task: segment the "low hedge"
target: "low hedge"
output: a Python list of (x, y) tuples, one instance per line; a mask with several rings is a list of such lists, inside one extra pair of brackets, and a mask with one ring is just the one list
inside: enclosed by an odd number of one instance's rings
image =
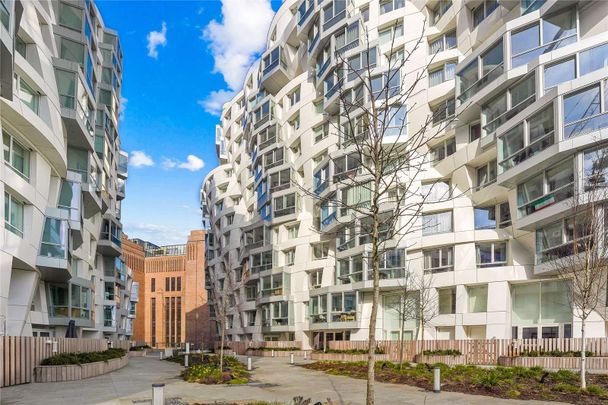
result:
[(459, 356), (463, 354), (458, 350), (454, 349), (445, 349), (443, 350), (424, 350), (423, 353), (424, 355), (433, 356)]
[(248, 350), (246, 351), (299, 351), (303, 350), (301, 348), (293, 347), (282, 348), (262, 347), (250, 347), (246, 349)]
[(129, 349), (129, 351), (142, 351), (147, 349), (151, 349), (152, 348), (148, 345), (147, 344), (143, 345), (140, 345), (134, 346)]
[[(349, 349), (345, 350), (333, 349), (327, 349), (324, 351), (317, 351), (320, 353), (327, 353), (348, 354), (357, 355), (368, 354), (368, 350), (366, 349)], [(375, 354), (385, 354), (385, 352), (382, 348), (378, 347), (376, 347), (375, 352)]]
[[(530, 351), (522, 351), (518, 357), (581, 357), (581, 351), (561, 351), (557, 350), (545, 351), (537, 351), (534, 350)], [(586, 351), (586, 357), (592, 357), (594, 356), (593, 352)]]
[(90, 363), (109, 360), (119, 358), (125, 356), (126, 352), (124, 349), (116, 348), (112, 348), (105, 351), (97, 352), (75, 353), (64, 353), (53, 356), (43, 360), (42, 359), (41, 366), (56, 365), (73, 365)]

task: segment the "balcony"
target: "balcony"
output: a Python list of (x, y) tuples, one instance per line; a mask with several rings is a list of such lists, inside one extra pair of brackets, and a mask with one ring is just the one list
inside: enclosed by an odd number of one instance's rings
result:
[(277, 46), (268, 54), (262, 58), (262, 67), (263, 65), (261, 82), (266, 90), (273, 94), (275, 94), (289, 82), (289, 77), (287, 73), (287, 64), (285, 58), (285, 51), (281, 46)]
[[(504, 70), (504, 63), (500, 63), (500, 64), (496, 66), (484, 76), (478, 80), (466, 89), (462, 90), (458, 96), (458, 100), (462, 103), (471, 98), (481, 90), (487, 85), (492, 82), (503, 74)], [(478, 61), (475, 61), (476, 66)]]
[(58, 209), (50, 209), (45, 219), (44, 228), (36, 263), (37, 266), (41, 272), (41, 278), (46, 281), (65, 282), (71, 278), (71, 256), (68, 247), (68, 224), (66, 219), (62, 219)]
[(117, 173), (120, 178), (125, 179), (128, 177), (128, 153), (124, 151), (121, 150), (118, 155), (117, 166)]
[(109, 256), (119, 256), (122, 254), (121, 241), (121, 231), (116, 223), (109, 219), (105, 219), (102, 227), (102, 231), (100, 234), (100, 238), (98, 242), (98, 250), (101, 254)]
[(89, 218), (97, 213), (101, 211), (102, 207), (100, 183), (96, 173), (88, 173), (80, 172), (81, 176), (83, 176), (83, 182), (81, 182), (84, 205), (83, 213), (86, 218)]
[(337, 215), (336, 211), (334, 211), (326, 217), (320, 221), (320, 230), (323, 231), (327, 230), (333, 222), (337, 220)]
[(346, 18), (346, 9), (340, 11), (332, 17), (323, 23), (323, 29), (324, 33)]
[[(95, 131), (91, 122), (93, 117), (94, 111), (88, 108), (88, 98), (83, 85), (79, 86), (76, 85), (80, 80), (78, 73), (62, 69), (56, 71), (56, 75), (59, 85), (66, 85), (71, 82), (68, 86), (73, 88), (73, 94), (59, 94), (62, 118), (67, 130), (68, 143), (72, 146), (92, 151), (94, 148)], [(78, 90), (85, 94), (77, 94)]]
[(304, 0), (298, 8), (298, 28), (299, 30), (303, 28), (309, 20), (309, 18), (313, 13), (316, 4), (316, 0)]

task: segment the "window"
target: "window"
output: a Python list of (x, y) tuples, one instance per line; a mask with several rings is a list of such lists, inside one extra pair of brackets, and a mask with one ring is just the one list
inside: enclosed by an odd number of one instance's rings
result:
[(84, 65), (85, 59), (85, 48), (84, 44), (70, 40), (64, 37), (60, 37), (60, 55), (61, 59), (64, 59)]
[(472, 10), (473, 23), (473, 27), (477, 26), (495, 10), (500, 6), (498, 0), (482, 0), (481, 4)]
[(295, 247), (294, 249), (290, 249), (285, 251), (284, 254), (285, 258), (285, 262), (286, 266), (290, 266), (294, 265), (295, 261)]
[(294, 214), (296, 211), (296, 194), (294, 193), (289, 194), (274, 198), (274, 214), (275, 218), (287, 215)]
[(23, 238), (24, 222), (24, 204), (15, 198), (10, 194), (5, 191), (4, 220), (5, 218), (5, 228), (22, 238)]
[(494, 229), (496, 228), (496, 207), (494, 206), (481, 208), (477, 207), (474, 208), (474, 216), (475, 230)]
[(8, 4), (5, 0), (0, 0), (0, 23), (4, 26), (7, 31), (9, 31), (10, 23), (10, 14)]
[(361, 164), (359, 155), (356, 153), (351, 153), (351, 154), (335, 158), (334, 161), (334, 182), (342, 181), (350, 178), (354, 178)]
[(541, 8), (544, 4), (546, 0), (521, 0), (520, 9), (521, 7), (521, 15), (524, 15), (537, 10)]
[(360, 13), (362, 16), (364, 22), (368, 22), (369, 20), (369, 7), (365, 7), (360, 9)]
[(571, 256), (575, 250), (579, 251), (584, 251), (587, 245), (586, 240), (592, 231), (584, 215), (575, 217), (571, 217), (560, 220), (544, 226), (536, 230), (536, 263), (539, 264), (563, 257)]
[(441, 180), (431, 183), (422, 184), (421, 189), (421, 194), (425, 201), (431, 203), (435, 202), (444, 201), (450, 198), (451, 196), (450, 182)]
[(574, 79), (576, 76), (576, 61), (574, 57), (572, 57), (550, 65), (546, 65), (544, 69), (544, 85), (545, 91), (561, 83)]
[(517, 67), (526, 64), (535, 59), (540, 55), (554, 50), (575, 42), (577, 38), (576, 13), (576, 8), (570, 8), (546, 18), (541, 19), (540, 23), (536, 23), (522, 29), (512, 32), (511, 36), (512, 52), (512, 67)]
[(255, 301), (257, 297), (257, 289), (256, 285), (246, 285), (245, 288), (246, 301)]
[(483, 131), (485, 136), (492, 133), (502, 125), (535, 101), (535, 82), (534, 75), (531, 75), (517, 83), (502, 94), (498, 96), (482, 107)]
[(59, 5), (59, 25), (80, 32), (82, 31), (83, 17), (83, 10), (79, 8), (60, 2)]
[(401, 21), (400, 23), (392, 24), (388, 27), (378, 31), (378, 38), (379, 36), (378, 43), (380, 47), (386, 44), (394, 44), (398, 38), (403, 36), (403, 22)]
[(313, 260), (315, 260), (324, 259), (328, 257), (329, 251), (329, 242), (320, 242), (322, 243), (317, 243), (312, 245), (313, 256)]
[(327, 295), (320, 295), (316, 296), (310, 297), (309, 304), (309, 312), (310, 318), (312, 323), (320, 323), (327, 322)]
[(362, 255), (358, 255), (345, 259), (337, 260), (336, 277), (336, 284), (347, 284), (355, 282), (359, 282), (363, 280), (363, 260)]
[(468, 292), (468, 313), (474, 313), (487, 312), (488, 287), (486, 284), (481, 286), (471, 286), (467, 288)]
[(49, 284), (49, 294), (51, 307), (50, 310), (50, 316), (55, 317), (69, 317), (69, 294), (68, 285)]
[(356, 292), (339, 292), (331, 294), (331, 322), (341, 322), (356, 321), (357, 316), (356, 311)]
[(152, 292), (155, 292), (156, 290), (156, 280), (155, 278), (151, 278), (151, 282), (150, 289), (151, 287), (150, 291)]
[(434, 25), (438, 22), (445, 13), (451, 8), (452, 4), (452, 0), (439, 0), (435, 6), (431, 11), (431, 24)]
[(502, 74), (504, 70), (503, 39), (501, 39), (475, 60), (467, 65), (457, 73), (457, 77), (459, 100), (463, 102), (470, 98), (483, 88)]
[(453, 288), (438, 289), (438, 302), (439, 300), (438, 309), (439, 314), (456, 314), (456, 287), (451, 287)]
[(271, 174), (270, 179), (270, 191), (273, 192), (283, 190), (290, 187), (291, 181), (291, 173), (290, 169), (285, 169), (278, 172)]
[(486, 164), (476, 169), (476, 179), (477, 181), (476, 186), (476, 190), (479, 190), (495, 182), (497, 173), (496, 172), (496, 160), (492, 160)]
[(455, 99), (448, 99), (441, 103), (437, 106), (432, 108), (432, 121), (434, 125), (441, 123), (445, 121), (453, 118), (455, 114)]
[(606, 114), (600, 114), (601, 110), (601, 106), (600, 83), (574, 93), (564, 96), (563, 106), (564, 116), (564, 139), (595, 131), (608, 125)]
[(3, 138), (4, 160), (6, 164), (26, 179), (29, 179), (30, 169), (30, 153), (28, 149), (23, 146), (5, 131), (2, 132)]
[(605, 67), (608, 66), (608, 44), (605, 44), (586, 50), (580, 53), (579, 58), (579, 62), (580, 76), (582, 76)]
[(314, 143), (317, 143), (326, 138), (329, 134), (329, 123), (326, 122), (321, 125), (318, 126), (313, 128), (314, 138)]
[(504, 266), (507, 264), (507, 242), (489, 242), (487, 243), (480, 243), (476, 244), (477, 266), (478, 268), (482, 268)]
[(299, 225), (292, 225), (294, 226), (289, 226), (287, 227), (287, 231), (288, 239), (294, 239), (298, 237), (298, 235)]
[(439, 52), (455, 48), (457, 47), (456, 30), (444, 34), (429, 43), (429, 54), (433, 55)]
[(338, 230), (336, 240), (336, 250), (341, 252), (350, 249), (354, 247), (356, 242), (356, 236), (355, 223), (350, 224), (345, 226)]
[(447, 211), (431, 214), (424, 214), (422, 217), (422, 222), (423, 226), (422, 233), (424, 235), (430, 235), (434, 234), (452, 232), (452, 211)]
[(300, 100), (300, 89), (298, 86), (298, 88), (288, 95), (289, 102), (289, 106), (291, 107), (298, 103)]
[(378, 133), (385, 137), (399, 137), (407, 135), (406, 106), (395, 105), (397, 106), (391, 106), (386, 110), (382, 110), (378, 111)]
[(377, 50), (375, 46), (369, 49), (354, 55), (348, 58), (348, 81), (352, 81), (364, 75), (368, 68), (372, 68), (376, 66), (377, 62)]
[(321, 193), (326, 189), (329, 184), (329, 164), (326, 164), (318, 171), (314, 175), (314, 190), (315, 194), (319, 195)]
[(608, 148), (607, 147), (584, 151), (583, 163), (584, 183), (585, 191), (591, 191), (608, 186)]
[(326, 6), (323, 10), (323, 29), (326, 30), (328, 29), (344, 18), (345, 18), (346, 14), (346, 0), (334, 0), (330, 5)]
[(558, 324), (571, 324), (572, 320), (572, 310), (568, 300), (568, 286), (566, 282), (561, 280), (553, 280), (548, 281), (511, 285), (512, 313), (511, 317), (513, 325), (524, 326), (528, 326), (528, 328), (521, 328), (526, 339), (525, 334), (534, 335), (538, 334), (538, 326), (555, 326)]
[(499, 170), (503, 172), (530, 158), (554, 143), (554, 124), (553, 105), (526, 119), (522, 123), (514, 127), (498, 138), (498, 146)]
[(456, 143), (454, 137), (443, 142), (439, 145), (435, 147), (430, 150), (431, 162), (432, 165), (435, 165), (447, 157), (455, 153), (456, 149)]
[(20, 54), (24, 57), (23, 58), (27, 59), (27, 46), (28, 44), (20, 37), (22, 36), (16, 36), (15, 41), (15, 50)]
[(89, 305), (90, 297), (90, 290), (89, 288), (78, 286), (80, 285), (71, 284), (71, 299), (70, 303), (71, 307), (71, 317), (78, 319), (90, 319), (90, 303)]
[(549, 169), (540, 174), (533, 177), (517, 187), (517, 194), (518, 214), (520, 218), (531, 214), (549, 206), (571, 197), (573, 193), (573, 187), (574, 177), (572, 161), (567, 161), (559, 165)]
[(46, 217), (43, 232), (39, 256), (58, 258), (63, 259), (67, 258), (67, 225), (66, 221), (56, 218)]
[(511, 220), (510, 207), (508, 202), (504, 202), (506, 203), (502, 203), (498, 206), (499, 214), (499, 228), (503, 228), (507, 227), (511, 225)]
[(176, 280), (176, 291), (181, 291), (181, 277), (177, 277)]
[(171, 291), (170, 286), (170, 277), (165, 277), (165, 292)]
[[(403, 278), (405, 275), (405, 249), (396, 248), (396, 249), (388, 250), (381, 255), (379, 259), (379, 265), (380, 277), (383, 279), (388, 279)], [(368, 279), (373, 279), (372, 266), (368, 263), (369, 272)]]
[(404, 7), (405, 0), (383, 0), (380, 4), (380, 13), (381, 15), (392, 11), (403, 7)]
[(371, 86), (373, 101), (384, 100), (382, 99), (394, 97), (400, 93), (400, 70), (396, 69), (371, 78)]
[(477, 122), (478, 123), (471, 124), (469, 127), (469, 142), (473, 142), (481, 137), (481, 123)]
[(454, 75), (456, 64), (455, 62), (449, 62), (434, 70), (430, 70), (428, 74), (429, 76), (429, 87), (435, 86), (447, 81), (454, 79)]
[(34, 113), (38, 114), (39, 110), (39, 104), (40, 94), (31, 87), (21, 78), (19, 78), (19, 97), (23, 103), (29, 107)]
[(442, 247), (423, 251), (424, 263), (424, 273), (438, 273), (450, 271), (453, 271), (454, 259), (454, 249), (451, 245), (447, 247)]
[(316, 270), (309, 273), (309, 277), (310, 283), (311, 288), (317, 288), (321, 287), (322, 283), (322, 277), (323, 271), (321, 270)]

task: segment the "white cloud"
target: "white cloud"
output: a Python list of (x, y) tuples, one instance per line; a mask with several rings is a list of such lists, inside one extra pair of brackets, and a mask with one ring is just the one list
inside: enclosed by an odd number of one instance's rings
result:
[(140, 167), (146, 167), (153, 166), (154, 162), (150, 156), (143, 151), (132, 151), (129, 160), (129, 165), (137, 168)]
[(161, 158), (161, 167), (166, 170), (170, 170), (176, 168), (188, 170), (193, 172), (201, 170), (205, 164), (203, 160), (198, 157), (191, 154), (187, 156), (185, 163), (176, 159), (164, 157)]
[(160, 46), (165, 47), (167, 43), (166, 35), (167, 31), (166, 23), (163, 20), (161, 31), (152, 31), (148, 33), (147, 37), (148, 45), (147, 43), (148, 52), (148, 56), (157, 59), (158, 55), (157, 47)]
[(217, 91), (213, 91), (203, 100), (198, 100), (197, 102), (208, 114), (219, 116), (221, 113), (223, 104), (233, 98), (235, 94), (235, 92), (228, 90), (221, 89)]
[(186, 243), (190, 229), (174, 227), (163, 225), (148, 223), (133, 223), (125, 225), (125, 233), (131, 238), (140, 238), (158, 245), (177, 244)]
[[(214, 58), (214, 73), (221, 73), (230, 91), (234, 92), (240, 90), (247, 72), (251, 65), (265, 48), (268, 30), (274, 14), (269, 0), (222, 0), (222, 21), (213, 20), (203, 29), (202, 38), (209, 42), (209, 47)], [(208, 112), (217, 115), (221, 109), (221, 104), (228, 100), (227, 90), (219, 90), (211, 93), (205, 100), (197, 102)]]
[(188, 170), (194, 172), (200, 170), (204, 167), (204, 161), (196, 156), (194, 155), (188, 155), (187, 157), (187, 161), (179, 164), (178, 166), (179, 168)]

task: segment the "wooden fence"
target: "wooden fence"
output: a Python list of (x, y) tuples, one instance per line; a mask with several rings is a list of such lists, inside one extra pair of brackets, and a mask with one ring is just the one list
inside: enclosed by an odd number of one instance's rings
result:
[[(503, 339), (469, 340), (443, 340), (409, 341), (403, 342), (403, 361), (414, 361), (414, 356), (426, 350), (434, 351), (441, 350), (458, 350), (465, 356), (467, 364), (482, 365), (493, 365), (498, 364), (498, 357), (516, 357), (531, 351), (580, 351), (582, 346), (582, 339), (578, 338), (570, 339)], [(603, 356), (608, 356), (608, 338), (586, 338), (586, 350), (596, 357)], [(368, 341), (329, 341), (328, 345), (330, 349), (339, 350), (368, 350)], [(400, 357), (401, 341), (376, 341), (378, 347), (389, 356), (390, 361), (398, 361)]]
[[(253, 341), (250, 342), (246, 341), (227, 341), (223, 343), (225, 347), (228, 347), (232, 350), (238, 355), (245, 355), (248, 348), (275, 348), (279, 349), (296, 348), (300, 349), (302, 346), (302, 341), (261, 341), (257, 342)], [(215, 349), (219, 349), (220, 345), (220, 342), (215, 342)]]
[(108, 342), (115, 348), (121, 348), (127, 350), (131, 347), (131, 342), (126, 340), (110, 341), (103, 339), (83, 339), (13, 336), (0, 336), (0, 387), (4, 387), (32, 382), (35, 367), (40, 365), (41, 361), (56, 354), (102, 351), (109, 349)]

